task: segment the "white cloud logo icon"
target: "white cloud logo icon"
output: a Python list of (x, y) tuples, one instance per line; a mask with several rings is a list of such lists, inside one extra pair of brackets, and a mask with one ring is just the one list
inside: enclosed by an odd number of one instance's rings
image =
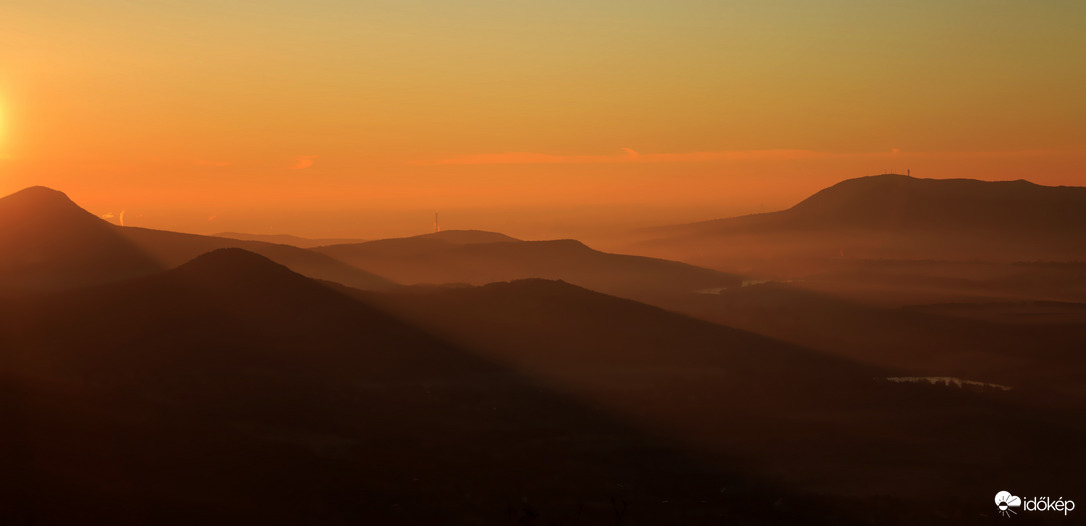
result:
[(999, 491), (995, 497), (995, 503), (999, 509), (999, 514), (1009, 517), (1012, 514), (1018, 514), (1012, 508), (1021, 507), (1022, 503), (1021, 499), (1017, 496), (1012, 495), (1010, 492), (1004, 491)]

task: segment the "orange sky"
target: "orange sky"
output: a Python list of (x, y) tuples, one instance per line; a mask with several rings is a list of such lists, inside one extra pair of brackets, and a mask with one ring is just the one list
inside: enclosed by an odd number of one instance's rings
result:
[(1082, 2), (867, 1), (649, 2), (367, 1), (165, 2), (8, 0), (0, 4), (0, 194), (38, 183), (59, 189), (96, 214), (126, 213), (126, 224), (208, 233), (229, 230), (369, 238), (429, 230), (434, 209), (442, 210), (445, 228), (487, 228), (527, 237), (586, 236), (633, 226), (686, 221), (781, 208), (841, 179), (893, 170), (926, 177), (1026, 178), (1044, 184), (1086, 184), (1086, 71), (1086, 7)]

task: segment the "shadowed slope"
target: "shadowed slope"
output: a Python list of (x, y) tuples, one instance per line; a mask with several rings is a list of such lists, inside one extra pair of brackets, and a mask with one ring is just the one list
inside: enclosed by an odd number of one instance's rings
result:
[[(555, 367), (593, 367), (617, 365), (665, 369), (672, 366), (707, 368), (717, 367), (735, 377), (729, 379), (729, 388), (742, 390), (748, 382), (758, 382), (777, 375), (814, 378), (815, 384), (830, 379), (857, 378), (865, 382), (878, 370), (825, 356), (754, 334), (694, 319), (635, 301), (606, 295), (560, 281), (528, 279), (446, 291), (427, 291), (421, 294), (359, 294), (361, 298), (402, 307), (404, 316), (461, 336), (483, 340), (498, 338), (511, 345), (505, 350), (514, 353), (501, 357), (516, 362), (523, 358), (535, 368), (552, 360)], [(780, 396), (792, 400), (785, 387), (796, 383), (789, 379), (782, 379)], [(599, 343), (591, 348), (583, 348), (583, 341)], [(553, 329), (549, 335), (535, 333)], [(530, 334), (529, 341), (520, 341)], [(513, 347), (519, 341), (520, 349)]]
[[(7, 476), (0, 480), (0, 506), (12, 523), (34, 517), (43, 522), (173, 523), (214, 522), (389, 524), (526, 522), (588, 524), (846, 523), (849, 517), (865, 517), (869, 523), (929, 522), (943, 515), (961, 524), (992, 505), (962, 488), (1007, 483), (1012, 476), (1063, 484), (1070, 480), (1050, 472), (1054, 462), (1076, 472), (1082, 457), (1068, 454), (1084, 437), (1079, 421), (1054, 419), (1046, 407), (1023, 410), (1013, 392), (989, 394), (879, 382), (877, 370), (563, 283), (534, 280), (428, 294), (354, 292), (365, 304), (254, 254), (232, 249), (212, 252), (164, 274), (0, 306), (0, 415), (5, 423), (0, 452)], [(700, 452), (696, 460), (655, 437), (664, 435)], [(733, 466), (743, 477), (711, 466)], [(616, 423), (615, 414), (641, 431)], [(751, 480), (777, 480), (771, 488)]]
[[(894, 384), (881, 379), (894, 373), (827, 356), (773, 340), (557, 282), (528, 280), (419, 294), (362, 294), (368, 298), (453, 340), (585, 400), (670, 435), (709, 454), (741, 459), (744, 465), (803, 490), (823, 494), (823, 503), (844, 495), (858, 496), (853, 509), (867, 508), (875, 495), (892, 495), (880, 512), (867, 509), (873, 523), (932, 521), (937, 514), (954, 517), (953, 524), (987, 513), (988, 499), (974, 499), (970, 492), (980, 472), (986, 481), (1037, 480), (1049, 485), (1072, 484), (1074, 470), (1054, 470), (1048, 463), (1067, 453), (1069, 465), (1086, 466), (1086, 458), (1072, 446), (1086, 431), (1074, 415), (1082, 403), (1058, 402), (1014, 390), (985, 392)], [(1014, 462), (1014, 451), (1030, 451), (1031, 463)]]
[[(5, 423), (0, 442), (5, 475), (0, 483), (0, 517), (7, 522), (195, 523), (446, 524), (531, 520), (595, 524), (611, 522), (620, 511), (640, 523), (715, 524), (730, 520), (782, 523), (818, 521), (818, 506), (806, 508), (802, 515), (772, 505), (785, 493), (767, 490), (681, 453), (661, 441), (618, 424), (607, 415), (578, 406), (540, 384), (476, 356), (257, 255), (234, 249), (214, 251), (171, 271), (130, 281), (0, 306), (0, 415)], [(719, 493), (721, 483), (733, 488), (734, 496)]]
[[(1020, 388), (1061, 391), (1060, 397), (1086, 400), (1081, 378), (1086, 371), (1081, 364), (1081, 350), (1086, 344), (1086, 327), (1083, 317), (1074, 315), (1077, 303), (1051, 306), (1039, 325), (998, 319), (985, 321), (960, 317), (934, 315), (942, 310), (938, 305), (925, 308), (880, 307), (844, 300), (831, 294), (804, 289), (795, 285), (772, 282), (722, 291), (718, 294), (698, 294), (660, 299), (661, 305), (692, 316), (771, 337), (859, 362), (890, 368), (916, 376), (950, 376), (1010, 385)], [(1006, 303), (966, 303), (948, 306), (961, 312), (1005, 311)]]

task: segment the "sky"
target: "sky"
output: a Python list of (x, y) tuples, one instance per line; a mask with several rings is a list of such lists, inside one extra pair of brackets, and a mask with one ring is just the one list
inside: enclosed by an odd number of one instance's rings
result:
[(0, 195), (39, 184), (59, 189), (96, 214), (131, 225), (204, 233), (228, 231), (370, 238), (426, 232), (440, 210), (444, 227), (498, 230), (528, 238), (597, 236), (634, 227), (685, 222), (786, 208), (814, 191), (844, 179), (892, 171), (933, 178), (1026, 179), (1042, 184), (1086, 186), (1086, 3), (1080, 1), (922, 0), (899, 1), (553, 0), (530, 2), (503, 0), (120, 1), (4, 0), (0, 5)]

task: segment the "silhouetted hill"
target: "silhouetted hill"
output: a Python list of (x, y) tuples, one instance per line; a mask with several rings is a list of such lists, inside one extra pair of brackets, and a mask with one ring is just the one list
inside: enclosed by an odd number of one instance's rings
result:
[(299, 275), (261, 255), (239, 248), (226, 248), (215, 250), (201, 255), (177, 268), (172, 272), (186, 274), (195, 274), (204, 277), (219, 277), (236, 278), (252, 274), (260, 275), (271, 274), (275, 277), (281, 278), (298, 279)]
[(324, 254), (288, 245), (240, 240), (131, 227), (120, 227), (119, 233), (169, 268), (179, 265), (206, 252), (222, 248), (240, 248), (258, 253), (309, 277), (340, 283), (352, 287), (366, 289), (379, 289), (394, 286), (388, 279), (350, 265)]
[(232, 239), (251, 241), (258, 241), (276, 244), (282, 244), (289, 245), (301, 248), (310, 248), (327, 245), (364, 242), (364, 239), (342, 238), (308, 238), (285, 234), (255, 234), (232, 232), (224, 232), (213, 235), (216, 237), (222, 237)]
[(333, 253), (348, 254), (356, 258), (363, 258), (369, 256), (380, 256), (393, 255), (402, 256), (426, 254), (436, 251), (460, 245), (513, 242), (520, 241), (503, 234), (480, 231), (468, 230), (464, 231), (446, 231), (402, 238), (391, 238), (357, 243), (341, 244), (319, 247), (319, 251), (323, 253)]
[(895, 174), (886, 174), (846, 180), (816, 193), (786, 211), (702, 222), (672, 228), (676, 231), (720, 232), (741, 228), (850, 229), (866, 230), (951, 229), (982, 229), (1031, 230), (1046, 232), (1077, 232), (1086, 227), (1086, 187), (1051, 187), (1038, 185), (1024, 180), (1008, 181), (985, 181), (966, 179), (921, 179)]
[(0, 482), (0, 518), (6, 523), (236, 523), (407, 524), (487, 523), (534, 518), (565, 523), (605, 524), (629, 506), (629, 516), (646, 523), (715, 524), (726, 521), (773, 523), (832, 522), (817, 502), (797, 513), (773, 505), (792, 494), (694, 455), (599, 410), (588, 408), (553, 387), (502, 366), (259, 256), (233, 248), (205, 254), (171, 271), (123, 282), (0, 304), (0, 419), (0, 455), (5, 475)]
[(163, 267), (138, 247), (120, 235), (112, 225), (77, 206), (63, 193), (43, 187), (31, 187), (0, 199), (0, 287), (55, 289), (120, 279), (156, 271)]
[(1046, 187), (1022, 180), (993, 182), (965, 179), (919, 179), (893, 173), (847, 180), (825, 189), (787, 210), (655, 229), (648, 234), (656, 239), (638, 245), (637, 251), (723, 268), (753, 267), (775, 258), (888, 258), (1011, 261), (1022, 260), (1086, 258), (1086, 187)]
[[(362, 268), (367, 268), (402, 283), (462, 283), (477, 284), (531, 278), (559, 279), (595, 290), (619, 295), (634, 296), (650, 291), (689, 291), (737, 284), (739, 279), (730, 275), (681, 263), (652, 258), (605, 253), (594, 250), (575, 240), (521, 241), (508, 238), (498, 242), (464, 243), (444, 242), (443, 233), (413, 238), (384, 240), (359, 244), (322, 247), (315, 250)], [(469, 236), (476, 240), (490, 239), (501, 234), (480, 233)], [(463, 240), (464, 235), (457, 234), (456, 238)]]
[(406, 239), (427, 239), (438, 240), (452, 244), (473, 244), (507, 242), (515, 242), (520, 240), (504, 234), (493, 232), (474, 230), (445, 230), (443, 231), (416, 236)]
[[(0, 203), (4, 204), (2, 210), (5, 214), (25, 214), (22, 217), (43, 219), (54, 218), (72, 220), (79, 220), (74, 218), (95, 218), (92, 214), (81, 209), (64, 193), (42, 186), (31, 186), (0, 199)], [(5, 218), (13, 217), (5, 215)]]
[(300, 288), (323, 291), (323, 287), (314, 287), (313, 281), (266, 257), (240, 248), (222, 248), (202, 255), (170, 271), (165, 275), (207, 286), (219, 287), (249, 294), (256, 292), (282, 294), (286, 291), (295, 291)]
[[(1019, 477), (1064, 485), (1081, 469), (1082, 424), (1050, 407), (1027, 407), (1012, 393), (991, 393), (880, 382), (883, 371), (560, 282), (531, 280), (458, 290), (367, 292), (336, 288), (305, 278), (259, 255), (229, 248), (201, 256), (175, 269), (129, 281), (0, 303), (0, 463), (0, 517), (7, 523), (219, 523), (426, 524), (513, 522), (691, 524), (924, 523), (942, 516), (970, 519), (990, 509), (990, 497), (955, 491), (973, 486), (978, 473), (993, 484)], [(1055, 462), (1067, 468), (1067, 477), (1050, 471)], [(1030, 462), (1009, 462), (1029, 450)]]
[(326, 255), (287, 245), (204, 236), (113, 225), (82, 209), (60, 192), (42, 187), (32, 187), (0, 199), (0, 288), (41, 289), (61, 289), (113, 281), (151, 273), (177, 266), (202, 254), (219, 248), (236, 247), (259, 253), (308, 276), (363, 289), (376, 289), (394, 286), (389, 280), (334, 259)]

